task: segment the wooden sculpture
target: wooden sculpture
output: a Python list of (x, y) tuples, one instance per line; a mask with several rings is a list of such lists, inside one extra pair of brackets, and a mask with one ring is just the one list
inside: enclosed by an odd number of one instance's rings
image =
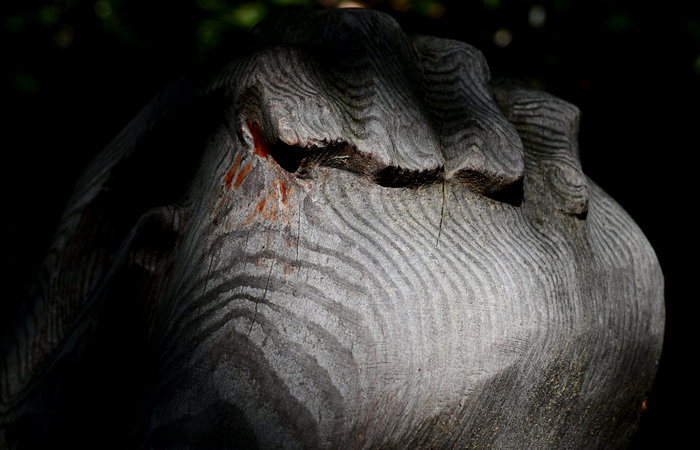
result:
[(482, 53), (465, 43), (430, 37), (407, 37), (390, 16), (367, 10), (334, 10), (266, 22), (257, 29), (260, 47), (209, 77), (185, 77), (157, 96), (91, 164), (77, 184), (31, 297), (2, 342), (0, 357), (0, 444), (12, 449), (44, 444), (97, 448), (565, 448), (625, 447), (634, 432), (659, 361), (664, 326), (663, 277), (653, 250), (632, 219), (581, 170), (577, 147), (578, 108), (550, 95), (513, 82), (492, 82)]

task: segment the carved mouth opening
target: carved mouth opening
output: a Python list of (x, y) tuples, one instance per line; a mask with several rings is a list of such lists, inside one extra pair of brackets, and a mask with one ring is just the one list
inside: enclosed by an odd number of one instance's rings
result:
[(302, 179), (312, 178), (313, 167), (319, 166), (340, 169), (361, 175), (384, 187), (399, 188), (423, 186), (444, 181), (444, 169), (441, 167), (431, 170), (416, 171), (393, 166), (382, 165), (369, 155), (358, 152), (352, 144), (344, 141), (329, 142), (320, 144), (291, 145), (279, 140), (268, 146), (269, 154), (282, 169)]
[[(249, 123), (249, 128), (253, 135), (254, 153), (264, 158), (271, 157), (284, 170), (302, 179), (313, 178), (314, 167), (327, 167), (348, 171), (362, 176), (383, 187), (396, 188), (414, 188), (444, 182), (447, 177), (443, 166), (425, 170), (412, 170), (380, 163), (372, 155), (359, 152), (353, 144), (344, 140), (309, 142), (301, 144), (289, 144), (279, 139), (272, 143), (265, 141), (257, 123)], [(467, 185), (469, 189), (502, 203), (507, 203), (516, 207), (521, 205), (523, 197), (523, 185), (522, 178), (510, 183), (497, 177), (487, 177), (475, 169), (458, 172), (454, 179)]]

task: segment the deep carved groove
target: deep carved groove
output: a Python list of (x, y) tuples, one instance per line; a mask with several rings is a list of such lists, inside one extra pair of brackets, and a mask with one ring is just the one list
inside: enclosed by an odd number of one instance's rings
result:
[(522, 178), (500, 190), (490, 193), (484, 194), (488, 197), (499, 202), (509, 204), (513, 206), (520, 207), (522, 203), (524, 191)]
[(376, 183), (384, 187), (418, 187), (437, 182), (443, 180), (444, 171), (441, 168), (433, 170), (419, 171), (403, 169), (399, 167), (388, 166), (375, 173), (373, 177)]
[(302, 163), (309, 153), (308, 149), (300, 146), (289, 145), (278, 140), (276, 143), (269, 145), (269, 153), (279, 166), (288, 172), (293, 173), (297, 172), (302, 164)]

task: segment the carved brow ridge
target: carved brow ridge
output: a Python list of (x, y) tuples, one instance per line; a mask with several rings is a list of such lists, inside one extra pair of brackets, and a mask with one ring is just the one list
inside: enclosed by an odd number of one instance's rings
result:
[(253, 69), (242, 89), (238, 101), (239, 128), (257, 123), (273, 157), (286, 169), (304, 177), (312, 164), (331, 166), (364, 174), (384, 186), (414, 186), (449, 179), (461, 180), (476, 191), (488, 194), (498, 192), (522, 181), (524, 167), (523, 146), (517, 131), (501, 112), (492, 95), (489, 69), (481, 53), (467, 44), (450, 40), (419, 36), (409, 38), (389, 16), (359, 10), (349, 14), (330, 10), (302, 18), (265, 24), (257, 30), (262, 50), (253, 56)]

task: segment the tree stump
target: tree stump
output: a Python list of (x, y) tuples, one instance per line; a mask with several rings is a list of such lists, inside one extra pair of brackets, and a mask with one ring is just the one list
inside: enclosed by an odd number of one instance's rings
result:
[(625, 447), (635, 430), (660, 357), (664, 325), (663, 278), (654, 252), (633, 220), (580, 169), (577, 141), (579, 109), (563, 100), (514, 82), (492, 82), (482, 53), (465, 43), (424, 36), (408, 37), (388, 15), (366, 10), (334, 10), (266, 22), (257, 29), (260, 46), (209, 77), (186, 76), (162, 92), (97, 157), (78, 182), (30, 299), (2, 342), (0, 374), (0, 444), (11, 449), (43, 444), (119, 448), (568, 448)]

